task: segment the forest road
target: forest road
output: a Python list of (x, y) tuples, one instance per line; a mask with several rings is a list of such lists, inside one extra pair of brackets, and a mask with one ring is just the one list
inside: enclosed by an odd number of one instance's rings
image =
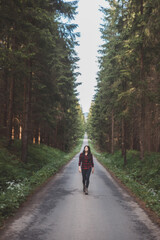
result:
[[(90, 176), (89, 195), (85, 195), (82, 190), (82, 179), (81, 175), (78, 171), (78, 160), (79, 154), (77, 154), (59, 173), (33, 195), (27, 201), (18, 211), (14, 217), (6, 224), (5, 228), (0, 233), (0, 239), (3, 240), (84, 240), (160, 240), (160, 229), (150, 221), (146, 214), (130, 196), (114, 181), (110, 175), (94, 157), (95, 167), (95, 173)], [(84, 138), (82, 149), (88, 142), (87, 138)]]

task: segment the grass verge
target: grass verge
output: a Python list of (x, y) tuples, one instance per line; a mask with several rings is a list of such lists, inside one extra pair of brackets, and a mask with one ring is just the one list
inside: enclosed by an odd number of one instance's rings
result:
[(82, 143), (82, 139), (80, 139), (77, 145), (70, 153), (66, 153), (61, 151), (57, 149), (52, 148), (45, 145), (30, 145), (28, 151), (28, 162), (25, 164), (20, 161), (21, 143), (20, 141), (15, 141), (11, 148), (8, 150), (1, 145), (4, 145), (0, 143), (0, 228), (4, 228), (3, 227), (4, 220), (14, 213), (19, 207), (21, 203), (25, 201), (28, 195), (29, 195), (45, 182), (53, 175), (61, 169), (61, 167), (71, 160), (80, 150)]
[(112, 173), (126, 186), (130, 189), (134, 196), (143, 201), (145, 207), (152, 210), (160, 220), (160, 163), (159, 165), (160, 157), (160, 153), (146, 153), (143, 161), (140, 160), (139, 156), (139, 152), (131, 150), (127, 152), (127, 164), (124, 168), (123, 159), (120, 151), (115, 152), (115, 154), (101, 153), (97, 152), (92, 142), (90, 142), (94, 156)]

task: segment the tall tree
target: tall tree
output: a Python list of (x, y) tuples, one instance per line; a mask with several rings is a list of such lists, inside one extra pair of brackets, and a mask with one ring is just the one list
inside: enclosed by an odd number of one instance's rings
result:
[[(16, 136), (21, 138), (21, 132), (17, 128), (22, 129), (22, 161), (27, 162), (27, 148), (29, 141), (42, 142), (49, 145), (58, 147), (64, 150), (68, 150), (76, 140), (76, 136), (79, 130), (78, 124), (82, 124), (77, 120), (78, 106), (78, 102), (76, 89), (77, 85), (76, 80), (77, 75), (76, 71), (78, 58), (75, 52), (74, 48), (77, 43), (76, 25), (61, 22), (61, 15), (67, 19), (74, 19), (77, 5), (77, 1), (71, 2), (53, 0), (49, 1), (32, 1), (34, 0), (24, 1), (17, 0), (9, 1), (0, 1), (0, 7), (1, 19), (0, 26), (2, 30), (0, 33), (0, 62), (1, 66), (0, 77), (0, 84), (1, 88), (0, 93), (0, 111), (1, 115), (0, 124), (0, 135), (4, 135), (4, 129), (9, 141)], [(12, 136), (12, 130), (16, 130), (14, 136)]]
[[(140, 157), (143, 159), (145, 151), (156, 151), (159, 147), (159, 139), (157, 136), (160, 130), (158, 117), (160, 113), (159, 104), (159, 68), (157, 67), (159, 62), (159, 46), (159, 32), (158, 13), (160, 13), (160, 5), (158, 1), (153, 2), (148, 0), (135, 1), (119, 0), (109, 0), (110, 8), (102, 8), (104, 15), (104, 23), (101, 29), (102, 35), (104, 42), (100, 51), (101, 55), (99, 60), (100, 64), (100, 70), (98, 76), (97, 91), (95, 97), (94, 103), (91, 108), (89, 116), (89, 127), (91, 136), (96, 136), (97, 143), (101, 146), (101, 142), (108, 143), (102, 147), (108, 151), (113, 152), (113, 144), (116, 149), (121, 147), (124, 157), (124, 164), (126, 164), (126, 149), (133, 149), (140, 150)], [(114, 123), (114, 135), (113, 132), (113, 121)], [(104, 139), (100, 140), (101, 136)], [(157, 138), (157, 141), (152, 140)], [(114, 111), (114, 120), (113, 118)]]

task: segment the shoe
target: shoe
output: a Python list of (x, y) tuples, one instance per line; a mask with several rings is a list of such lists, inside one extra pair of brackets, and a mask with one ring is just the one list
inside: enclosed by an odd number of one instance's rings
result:
[(84, 184), (83, 187), (83, 192), (85, 192), (85, 188), (86, 189)]
[(88, 195), (88, 188), (85, 189), (85, 194)]

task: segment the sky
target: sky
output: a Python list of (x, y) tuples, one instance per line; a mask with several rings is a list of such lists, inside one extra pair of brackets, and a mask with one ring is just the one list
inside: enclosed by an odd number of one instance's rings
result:
[(99, 46), (102, 44), (101, 35), (99, 28), (100, 28), (100, 23), (102, 23), (102, 19), (103, 15), (99, 10), (100, 6), (106, 7), (108, 3), (104, 0), (79, 0), (78, 7), (78, 13), (76, 17), (75, 22), (78, 26), (77, 31), (80, 32), (79, 45), (76, 49), (76, 51), (80, 60), (78, 63), (80, 75), (77, 79), (77, 82), (81, 82), (82, 84), (76, 88), (79, 93), (79, 102), (81, 106), (84, 113), (89, 111), (93, 97), (95, 93), (95, 87), (97, 83), (96, 80), (98, 69), (99, 71), (98, 64), (98, 58), (97, 60)]

